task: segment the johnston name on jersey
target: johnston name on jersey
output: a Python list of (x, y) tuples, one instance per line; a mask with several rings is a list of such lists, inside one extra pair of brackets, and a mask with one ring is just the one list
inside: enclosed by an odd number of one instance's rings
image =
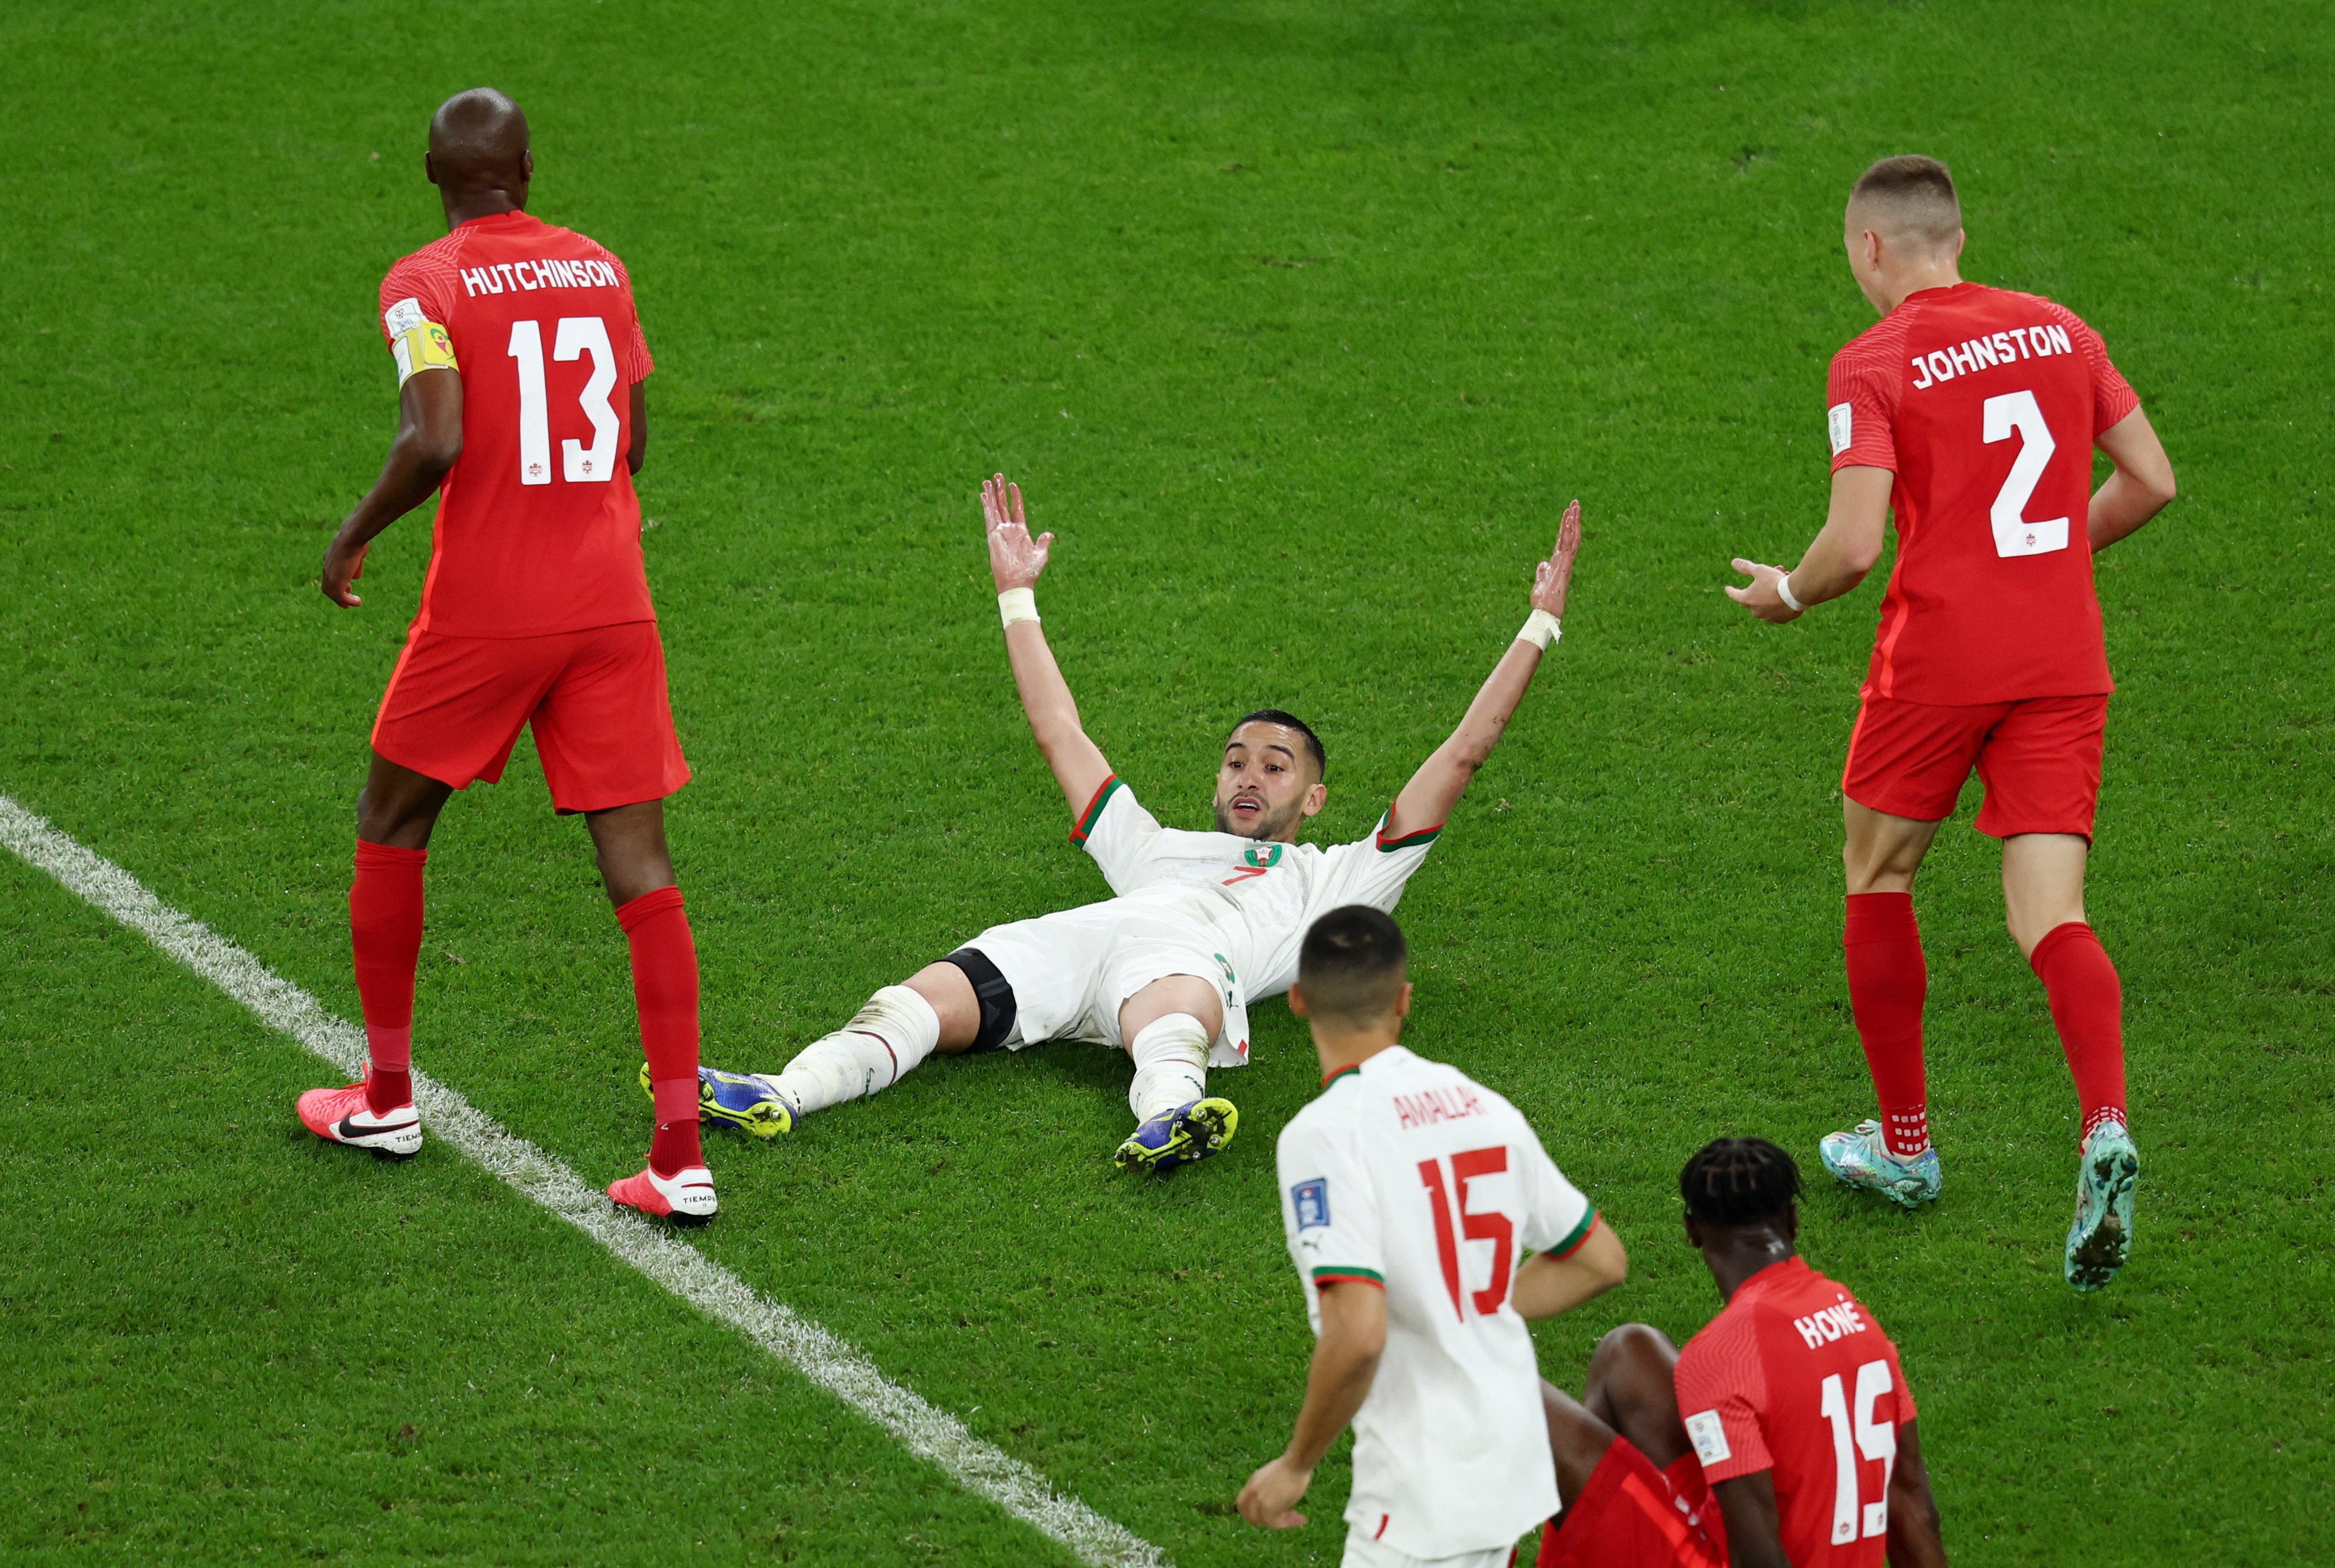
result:
[(1314, 921), (1332, 909), (1358, 904), (1390, 913), (1440, 830), (1439, 825), (1397, 839), (1387, 837), (1389, 812), (1369, 837), (1332, 847), (1263, 842), (1233, 834), (1164, 828), (1115, 775), (1103, 785), (1071, 834), (1100, 867), (1119, 905), (1163, 924), (1150, 929), (1188, 928), (1197, 950), (1213, 959), (1225, 992), (1225, 1029), (1210, 1056), (1212, 1067), (1242, 1065), (1248, 1057), (1247, 1002), (1284, 993), (1295, 979), (1303, 935)]
[(1345, 1517), (1358, 1533), (1416, 1557), (1439, 1558), (1505, 1546), (1560, 1506), (1532, 1341), (1508, 1292), (1524, 1250), (1568, 1254), (1587, 1238), (1596, 1217), (1586, 1200), (1560, 1173), (1521, 1114), (1506, 1099), (1448, 1066), (1424, 1060), (1398, 1045), (1334, 1076), (1280, 1135), (1277, 1161), (1287, 1242), (1318, 1336), (1323, 1285), (1385, 1290), (1389, 1336), (1370, 1392), (1355, 1419), (1352, 1489)]

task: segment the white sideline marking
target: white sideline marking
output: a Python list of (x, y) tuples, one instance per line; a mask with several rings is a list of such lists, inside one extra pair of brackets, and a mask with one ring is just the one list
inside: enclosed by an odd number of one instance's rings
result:
[[(619, 1209), (563, 1162), (506, 1130), (451, 1089), (415, 1071), (415, 1099), (431, 1133), (705, 1314), (732, 1325), (775, 1356), (861, 1412), (913, 1452), (1100, 1568), (1169, 1568), (1162, 1551), (1052, 1486), (1034, 1469), (972, 1434), (957, 1418), (884, 1376), (871, 1361), (825, 1328), (757, 1291), (686, 1242), (631, 1210)], [(160, 901), (134, 877), (0, 793), (0, 843), (153, 944), (352, 1079), (362, 1075), (368, 1051), (363, 1030), (326, 1012), (311, 994), (276, 974), (247, 952)]]

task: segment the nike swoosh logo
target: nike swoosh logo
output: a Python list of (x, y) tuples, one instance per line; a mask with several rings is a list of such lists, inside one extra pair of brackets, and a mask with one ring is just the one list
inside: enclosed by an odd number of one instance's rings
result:
[(412, 1121), (367, 1127), (360, 1125), (353, 1116), (344, 1119), (335, 1128), (336, 1136), (344, 1140), (354, 1140), (360, 1137), (402, 1131), (418, 1124), (418, 1116)]

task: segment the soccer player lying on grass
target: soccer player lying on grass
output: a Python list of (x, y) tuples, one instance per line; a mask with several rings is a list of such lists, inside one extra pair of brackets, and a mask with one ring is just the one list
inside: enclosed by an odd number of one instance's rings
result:
[(1294, 1509), (1332, 1439), (1351, 1422), (1355, 1431), (1343, 1568), (1506, 1568), (1517, 1536), (1557, 1510), (1558, 1486), (1526, 1320), (1555, 1316), (1623, 1282), (1628, 1266), (1622, 1243), (1555, 1166), (1518, 1110), (1454, 1068), (1419, 1058), (1399, 1043), (1411, 1000), (1403, 939), (1392, 918), (1375, 909), (1351, 906), (1328, 913), (1307, 932), (1289, 1005), (1308, 1021), (1323, 1072), (1323, 1091), (1282, 1130), (1277, 1160), (1285, 1234), (1317, 1339), (1302, 1408), (1286, 1451), (1255, 1472), (1237, 1498), (1242, 1516), (1260, 1527), (1293, 1528), (1306, 1522)]
[[(2086, 917), (2083, 893), (2100, 781), (2110, 679), (2092, 557), (2143, 526), (2175, 498), (2175, 474), (2148, 419), (2093, 329), (2053, 301), (1962, 281), (1957, 266), (1965, 237), (1952, 177), (1934, 159), (1883, 159), (1859, 178), (1846, 208), (1845, 244), (1856, 282), (1883, 319), (1834, 357), (1828, 395), (1833, 479), (1828, 519), (1792, 571), (1737, 558), (1750, 585), (1727, 592), (1761, 620), (1780, 624), (1855, 588), (1879, 558), (1893, 507), (1899, 542), (1842, 782), (1846, 842), (1846, 964), (1852, 1007), (1882, 1115), (1821, 1140), (1823, 1164), (1840, 1180), (1913, 1208), (1939, 1195), (1943, 1172), (1927, 1126), (1922, 1024), (1927, 975), (1911, 890), (1921, 864), (1973, 767), (1986, 787), (1976, 828), (2002, 840), (2001, 876), (2010, 932), (2046, 990), (2081, 1111), (2076, 1211), (2065, 1242), (2064, 1277), (2078, 1292), (2102, 1289), (2128, 1258), (2138, 1160), (2127, 1114), (2120, 978)], [(2095, 445), (2115, 470), (2092, 491)]]
[(501, 92), (479, 88), (450, 98), (431, 119), (424, 171), (440, 191), (449, 234), (395, 264), (381, 288), (383, 332), (400, 371), (400, 424), (382, 475), (335, 534), (324, 557), (319, 586), (334, 603), (351, 608), (371, 540), (438, 491), (431, 559), (418, 613), (381, 702), (359, 816), (350, 910), (354, 964), (371, 1056), (363, 1082), (301, 1094), (296, 1113), (317, 1137), (393, 1155), (412, 1155), (423, 1141), (409, 1073), (416, 968), (423, 930), (423, 870), (434, 823), (453, 791), (500, 777), (520, 730), (531, 725), (555, 808), (584, 816), (617, 921), (626, 934), (656, 1126), (645, 1169), (608, 1187), (612, 1200), (652, 1215), (702, 1219), (716, 1212), (716, 1191), (702, 1154), (696, 1108), (699, 978), (693, 937), (664, 834), (662, 800), (690, 779), (672, 721), (662, 649), (640, 547), (640, 507), (632, 481), (646, 452), (644, 380), (653, 369), (625, 267), (588, 237), (545, 224), (524, 211), (534, 166), (524, 114)]
[(950, 1055), (1075, 1038), (1128, 1050), (1135, 1070), (1129, 1100), (1138, 1125), (1115, 1157), (1123, 1168), (1162, 1173), (1223, 1149), (1237, 1129), (1235, 1107), (1206, 1092), (1206, 1069), (1245, 1064), (1249, 1051), (1246, 1005), (1288, 989), (1306, 925), (1326, 909), (1354, 903), (1391, 910), (1477, 769), (1492, 751), (1557, 633), (1580, 537), (1578, 502), (1566, 509), (1554, 554), (1537, 567), (1527, 620), (1450, 737), (1415, 773), (1368, 837), (1324, 850), (1295, 839), (1326, 801), (1323, 748), (1310, 728), (1286, 712), (1265, 709), (1241, 720), (1223, 746), (1215, 794), (1215, 832), (1166, 830), (1138, 801), (1081, 727), (1078, 709), (1045, 639), (1032, 599), (1054, 537), (1029, 535), (1020, 490), (999, 475), (983, 486), (988, 544), (1012, 671), (1038, 746), (1076, 818), (1071, 839), (1095, 858), (1116, 897), (990, 929), (901, 983), (878, 990), (857, 1015), (768, 1076), (700, 1070), (702, 1115), (766, 1137), (790, 1130), (803, 1116), (889, 1088), (936, 1050)]
[(1569, 1503), (1545, 1530), (1536, 1568), (1941, 1568), (1947, 1561), (1916, 1433), (1914, 1407), (1894, 1347), (1862, 1304), (1796, 1255), (1797, 1172), (1787, 1153), (1763, 1139), (1720, 1139), (1698, 1151), (1681, 1174), (1687, 1239), (1700, 1251), (1727, 1305), (1680, 1353), (1657, 1329), (1629, 1323), (1608, 1332), (1593, 1355), (1581, 1403), (1545, 1382), (1540, 1385), (1559, 1488)]

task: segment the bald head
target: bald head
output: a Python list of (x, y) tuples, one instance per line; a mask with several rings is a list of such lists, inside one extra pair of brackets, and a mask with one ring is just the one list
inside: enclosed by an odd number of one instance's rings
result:
[(533, 168), (527, 119), (516, 102), (499, 91), (480, 86), (454, 95), (439, 107), (430, 124), (426, 173), (440, 187), (451, 226), (481, 215), (523, 208)]
[(1868, 168), (1854, 187), (1847, 208), (1847, 226), (1852, 233), (1866, 229), (1908, 250), (1933, 255), (1952, 249), (1962, 227), (1959, 201), (1950, 171), (1941, 160), (1921, 155), (1905, 155), (1881, 160)]

